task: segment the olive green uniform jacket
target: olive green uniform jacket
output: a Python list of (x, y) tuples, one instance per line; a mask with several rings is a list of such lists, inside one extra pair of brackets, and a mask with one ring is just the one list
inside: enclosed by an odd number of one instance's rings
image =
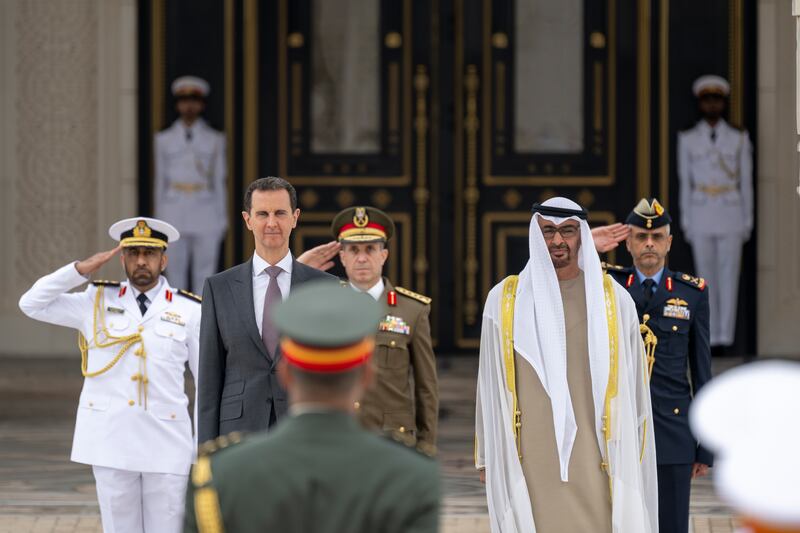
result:
[(274, 431), (254, 435), (237, 444), (205, 457), (201, 456), (193, 469), (186, 501), (185, 532), (275, 533), (425, 533), (437, 531), (440, 496), (438, 467), (435, 461), (401, 445), (375, 435), (361, 428), (352, 416), (341, 412), (316, 412), (287, 417), (279, 422)]
[[(435, 455), (439, 400), (435, 357), (432, 346), (429, 318), (430, 310), (430, 299), (402, 288), (396, 288), (384, 277), (384, 291), (379, 301), (385, 305), (387, 314), (376, 337), (376, 348), (373, 356), (377, 370), (375, 383), (358, 404), (358, 417), (364, 427), (388, 434), (410, 446), (416, 446), (419, 451), (428, 455)], [(391, 291), (396, 293), (396, 305), (390, 305), (388, 296)]]

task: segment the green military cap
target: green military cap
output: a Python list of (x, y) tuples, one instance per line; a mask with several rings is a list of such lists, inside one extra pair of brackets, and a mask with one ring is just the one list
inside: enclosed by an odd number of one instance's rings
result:
[(626, 224), (632, 225), (646, 229), (655, 229), (670, 224), (672, 220), (670, 216), (657, 199), (653, 198), (649, 200), (643, 197), (626, 218)]
[(276, 307), (273, 316), (274, 323), (283, 336), (281, 343), (282, 354), (288, 362), (304, 370), (316, 372), (341, 372), (360, 365), (368, 360), (374, 348), (374, 338), (381, 316), (381, 306), (369, 295), (341, 287), (337, 284), (323, 281), (306, 283), (292, 290), (287, 300)]
[(394, 224), (389, 215), (379, 209), (369, 206), (358, 206), (345, 209), (336, 215), (332, 223), (331, 230), (335, 239), (342, 243), (357, 243), (381, 241), (385, 242), (392, 238), (394, 231)]

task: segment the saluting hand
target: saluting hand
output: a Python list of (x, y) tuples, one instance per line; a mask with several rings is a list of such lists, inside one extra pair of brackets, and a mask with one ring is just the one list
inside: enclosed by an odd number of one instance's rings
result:
[(600, 253), (605, 253), (617, 247), (619, 243), (627, 238), (630, 232), (630, 227), (626, 224), (616, 223), (611, 225), (595, 227), (591, 231), (596, 250)]
[(115, 256), (121, 249), (121, 245), (119, 245), (111, 250), (97, 253), (90, 257), (76, 263), (75, 267), (79, 274), (86, 276), (95, 272)]
[(331, 242), (317, 246), (305, 252), (297, 258), (298, 262), (317, 269), (324, 271), (331, 269), (334, 265), (333, 258), (337, 255), (341, 248), (340, 242), (332, 241)]

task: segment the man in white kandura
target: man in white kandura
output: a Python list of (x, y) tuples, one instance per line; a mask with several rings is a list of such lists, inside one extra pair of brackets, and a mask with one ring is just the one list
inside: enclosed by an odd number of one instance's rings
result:
[(510, 276), (490, 290), (484, 309), (481, 337), (476, 416), (476, 466), (485, 480), (492, 533), (605, 533), (657, 533), (658, 527), (656, 461), (646, 361), (635, 304), (625, 289), (603, 273), (583, 208), (566, 198), (555, 198), (534, 206), (529, 235), (530, 259), (519, 276)]
[[(39, 280), (19, 300), (20, 309), (31, 318), (78, 330), (84, 380), (77, 413), (71, 460), (92, 466), (104, 531), (108, 533), (177, 533), (181, 528), (188, 475), (193, 459), (195, 444), (184, 386), (184, 370), (187, 362), (196, 380), (198, 363), (200, 315), (199, 297), (185, 291), (173, 289), (161, 274), (167, 265), (166, 247), (179, 239), (178, 230), (163, 221), (141, 217), (119, 221), (110, 227), (109, 234), (121, 244), (112, 250), (96, 254), (82, 261), (73, 261)], [(91, 275), (120, 252), (128, 281), (94, 281), (82, 292), (68, 292), (86, 283)]]

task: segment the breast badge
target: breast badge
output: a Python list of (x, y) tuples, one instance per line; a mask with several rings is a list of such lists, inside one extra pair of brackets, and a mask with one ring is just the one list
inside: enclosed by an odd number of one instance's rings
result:
[(388, 315), (379, 323), (379, 330), (382, 331), (396, 333), (406, 335), (410, 335), (410, 326), (405, 322), (403, 318), (390, 315)]
[(666, 317), (684, 320), (690, 320), (690, 311), (688, 307), (688, 302), (679, 298), (672, 298), (667, 301), (663, 311), (663, 316)]
[(161, 320), (167, 322), (175, 324), (181, 326), (185, 326), (185, 322), (183, 321), (181, 316), (177, 313), (168, 311), (161, 316)]

